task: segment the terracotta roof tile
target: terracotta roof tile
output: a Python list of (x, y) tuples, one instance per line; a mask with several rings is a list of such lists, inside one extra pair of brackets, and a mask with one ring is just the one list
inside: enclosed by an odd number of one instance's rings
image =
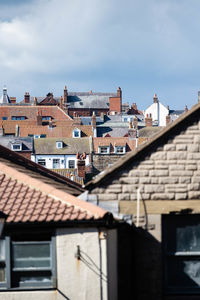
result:
[[(8, 215), (7, 221), (8, 223), (27, 222), (51, 222), (80, 220), (101, 219), (106, 213), (106, 211), (92, 205), (84, 202), (64, 192), (51, 187), (43, 183), (42, 184), (36, 179), (30, 179), (30, 186), (26, 184), (28, 175), (24, 175), (20, 179), (19, 171), (13, 171), (8, 174), (0, 174), (0, 210)], [(23, 178), (24, 183), (17, 181)], [(19, 179), (12, 178), (16, 176)], [(7, 169), (9, 172), (9, 167)]]

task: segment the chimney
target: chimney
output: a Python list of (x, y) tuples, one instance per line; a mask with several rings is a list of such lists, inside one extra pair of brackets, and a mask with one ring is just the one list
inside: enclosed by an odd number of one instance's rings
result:
[(158, 103), (158, 98), (156, 92), (153, 97), (153, 103)]
[(24, 97), (24, 103), (30, 103), (30, 96), (28, 92), (25, 92)]
[(67, 104), (67, 100), (68, 94), (67, 88), (68, 87), (64, 86), (64, 104)]
[(16, 104), (16, 97), (10, 97), (10, 100), (11, 104)]
[(152, 119), (151, 114), (147, 114), (145, 120), (145, 126), (147, 127), (151, 127), (152, 125)]
[(101, 112), (100, 117), (102, 121), (104, 121), (105, 115), (103, 112)]
[(85, 179), (85, 160), (82, 160), (78, 159), (77, 162), (77, 172), (78, 176), (84, 179)]
[(38, 98), (34, 97), (34, 103), (35, 107), (37, 104), (37, 99)]
[(189, 111), (188, 110), (188, 108), (186, 104), (185, 106), (185, 112)]
[(131, 119), (129, 122), (129, 129), (133, 128)]
[(61, 95), (60, 100), (60, 108), (63, 109), (63, 97)]
[(138, 120), (136, 116), (134, 116), (133, 121), (133, 125), (134, 129), (138, 129)]
[(91, 91), (90, 89), (89, 94), (93, 94), (92, 89)]
[(96, 128), (96, 116), (94, 110), (91, 118), (91, 124), (93, 128)]
[(118, 87), (117, 92), (117, 96), (121, 98), (122, 96), (122, 92), (120, 87)]
[(171, 122), (171, 118), (169, 114), (166, 116), (166, 125), (167, 125)]

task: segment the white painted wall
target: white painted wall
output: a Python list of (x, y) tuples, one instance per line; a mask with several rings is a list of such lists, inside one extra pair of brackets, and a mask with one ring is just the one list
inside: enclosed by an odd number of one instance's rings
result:
[(169, 113), (169, 110), (159, 101), (156, 103), (154, 103), (148, 107), (145, 111), (145, 118), (147, 114), (151, 114), (152, 116), (152, 120), (154, 121), (158, 121), (158, 126), (166, 126), (166, 117)]
[[(75, 154), (63, 155), (38, 155), (32, 154), (31, 156), (31, 160), (37, 163), (38, 163), (38, 159), (45, 159), (46, 161), (46, 168), (51, 169), (53, 169), (53, 159), (60, 159), (60, 169), (64, 169), (69, 167), (68, 166), (69, 160), (74, 160), (75, 162), (75, 168), (77, 168), (77, 159)], [(89, 165), (89, 155), (87, 155), (86, 158), (85, 163), (86, 161), (86, 166)]]

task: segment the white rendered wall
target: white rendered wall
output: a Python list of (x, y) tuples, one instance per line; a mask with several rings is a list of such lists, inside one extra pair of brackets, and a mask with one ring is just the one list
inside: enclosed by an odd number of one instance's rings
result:
[(154, 121), (158, 121), (158, 126), (166, 126), (166, 116), (168, 115), (169, 111), (162, 103), (158, 101), (158, 103), (154, 103), (148, 107), (145, 111), (145, 116), (151, 114), (153, 122)]
[[(32, 154), (31, 156), (31, 160), (37, 163), (38, 161), (38, 159), (45, 159), (46, 161), (46, 168), (51, 169), (53, 169), (53, 159), (60, 159), (60, 169), (64, 169), (69, 167), (68, 166), (69, 160), (74, 160), (75, 162), (75, 168), (77, 168), (77, 159), (75, 154), (63, 155), (36, 155)], [(89, 155), (87, 155), (85, 160), (86, 166), (89, 164)]]

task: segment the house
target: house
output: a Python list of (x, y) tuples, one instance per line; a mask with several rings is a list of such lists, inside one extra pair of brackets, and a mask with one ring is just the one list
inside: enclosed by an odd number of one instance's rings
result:
[(153, 99), (153, 104), (152, 104), (145, 110), (144, 115), (148, 117), (149, 116), (153, 118), (151, 119), (157, 123), (157, 126), (166, 126), (166, 117), (167, 117), (169, 113), (169, 109), (162, 104), (158, 99), (157, 95), (155, 93)]
[(6, 220), (0, 242), (0, 298), (6, 300), (22, 300), (39, 299), (61, 300), (68, 299), (73, 300), (94, 299), (98, 300), (105, 299), (117, 299), (117, 235), (115, 223), (110, 213), (89, 203), (83, 201), (72, 195), (76, 188), (76, 194), (82, 190), (78, 185), (53, 173), (41, 166), (29, 161), (15, 152), (0, 146), (0, 199), (1, 225), (4, 217)]
[(121, 112), (122, 98), (122, 92), (120, 86), (117, 90), (117, 93), (96, 93), (91, 91), (87, 92), (69, 92), (65, 85), (63, 93), (63, 97), (54, 97), (53, 93), (49, 93), (44, 97), (32, 97), (29, 93), (25, 93), (24, 98), (20, 103), (22, 105), (27, 104), (25, 105), (30, 105), (35, 104), (39, 106), (47, 105), (51, 106), (58, 105), (62, 107), (71, 117), (75, 113), (79, 116), (91, 116), (95, 110), (96, 115), (100, 115), (101, 113), (105, 113), (105, 114), (109, 113), (113, 114)]
[(15, 151), (19, 154), (27, 158), (27, 159), (31, 159), (31, 155), (33, 152), (33, 138), (29, 137), (19, 138), (20, 137), (8, 136), (0, 136), (0, 145), (1, 145), (13, 151)]
[(137, 299), (155, 299), (174, 300), (182, 299), (186, 300), (199, 299), (200, 295), (200, 241), (199, 237), (200, 217), (200, 102), (189, 111), (184, 113), (177, 119), (155, 135), (151, 140), (129, 153), (87, 184), (88, 194), (84, 192), (84, 199), (107, 209), (124, 219), (128, 219), (134, 223), (132, 236), (134, 243), (131, 249), (133, 256), (133, 272), (131, 280), (134, 287), (132, 298)]

